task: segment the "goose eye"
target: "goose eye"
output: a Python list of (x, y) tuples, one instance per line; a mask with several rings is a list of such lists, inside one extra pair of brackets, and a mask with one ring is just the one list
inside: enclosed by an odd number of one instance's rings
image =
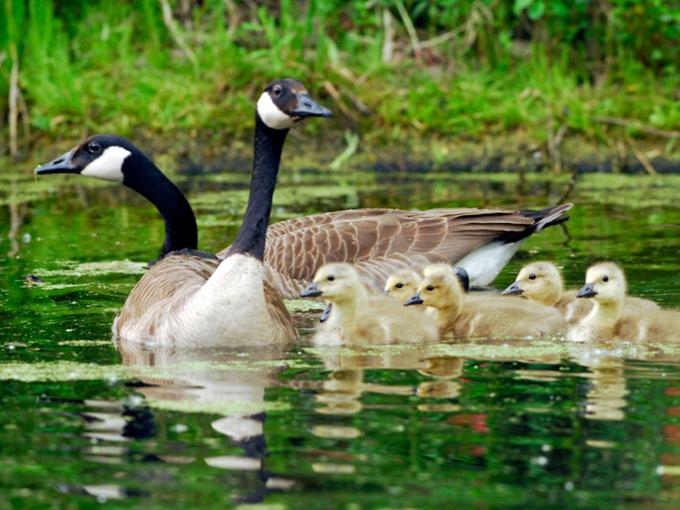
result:
[(403, 288), (404, 284), (402, 283), (398, 283), (394, 286), (399, 289)]
[(281, 86), (277, 85), (273, 87), (272, 91), (275, 96), (280, 96), (282, 92), (282, 90)]
[(609, 279), (607, 275), (604, 275), (602, 278), (602, 280), (603, 282), (607, 282)]
[(87, 144), (87, 149), (89, 153), (93, 154), (97, 154), (102, 151), (101, 150), (101, 146), (98, 142), (94, 141), (92, 141)]
[(531, 280), (535, 280), (536, 278), (536, 274), (533, 273), (529, 275), (529, 279)]
[(334, 281), (335, 277), (332, 275), (331, 275), (327, 277), (327, 281)]
[(434, 290), (434, 286), (430, 285), (429, 284), (426, 288), (427, 291), (432, 291)]

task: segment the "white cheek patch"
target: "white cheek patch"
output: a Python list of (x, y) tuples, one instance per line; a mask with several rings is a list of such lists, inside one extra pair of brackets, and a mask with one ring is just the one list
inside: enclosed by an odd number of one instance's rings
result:
[(269, 127), (273, 129), (288, 129), (294, 124), (294, 118), (283, 112), (276, 106), (267, 92), (264, 92), (261, 96), (257, 103), (257, 112), (264, 123)]
[(90, 163), (81, 171), (81, 175), (89, 176), (100, 179), (122, 183), (124, 178), (122, 170), (122, 166), (126, 158), (132, 153), (125, 148), (118, 146), (112, 146), (105, 149), (101, 155)]

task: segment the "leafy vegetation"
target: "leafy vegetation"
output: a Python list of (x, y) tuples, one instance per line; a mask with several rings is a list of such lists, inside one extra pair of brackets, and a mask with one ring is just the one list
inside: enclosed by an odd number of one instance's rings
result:
[[(417, 0), (236, 2), (232, 0), (133, 0), (76, 0), (66, 3), (49, 0), (4, 0), (0, 12), (0, 112), (8, 122), (1, 139), (9, 142), (3, 152), (26, 155), (43, 137), (77, 139), (85, 133), (108, 131), (131, 136), (150, 136), (182, 133), (201, 138), (205, 145), (222, 143), (225, 136), (242, 137), (252, 122), (251, 102), (266, 81), (279, 76), (297, 76), (338, 113), (342, 128), (361, 132), (365, 142), (384, 143), (414, 139), (473, 139), (514, 133), (530, 143), (546, 144), (553, 151), (567, 134), (612, 147), (618, 142), (647, 137), (669, 154), (674, 151), (680, 125), (678, 54), (680, 11), (662, 0), (636, 1), (564, 0)], [(323, 129), (317, 122), (305, 126), (312, 135)]]

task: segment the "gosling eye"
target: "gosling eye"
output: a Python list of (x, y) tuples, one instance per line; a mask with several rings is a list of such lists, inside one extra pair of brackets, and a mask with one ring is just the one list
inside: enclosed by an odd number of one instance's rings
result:
[(404, 284), (402, 283), (398, 283), (394, 286), (399, 289), (400, 289), (404, 287)]
[(605, 282), (609, 281), (609, 277), (606, 275), (605, 274), (602, 278), (602, 281)]
[(275, 85), (272, 90), (273, 94), (276, 96), (280, 96), (282, 93), (282, 87), (279, 85)]
[(87, 151), (92, 154), (97, 154), (101, 152), (101, 146), (98, 142), (94, 141), (90, 141), (87, 145)]
[(426, 288), (427, 291), (433, 291), (435, 287), (431, 285), (428, 285)]
[(327, 281), (334, 281), (335, 277), (332, 275), (331, 275), (327, 277)]
[(536, 278), (536, 274), (532, 273), (529, 275), (529, 279), (531, 280), (535, 280)]

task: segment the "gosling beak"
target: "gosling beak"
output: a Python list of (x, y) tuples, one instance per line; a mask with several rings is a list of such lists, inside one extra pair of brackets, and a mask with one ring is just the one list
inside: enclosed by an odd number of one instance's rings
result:
[(306, 288), (301, 291), (300, 296), (303, 297), (317, 297), (322, 295), (322, 292), (317, 283), (310, 283)]
[(297, 102), (297, 107), (292, 111), (293, 116), (298, 118), (313, 117), (328, 117), (332, 116), (332, 111), (326, 108), (321, 106), (317, 103), (307, 94), (296, 94)]
[(35, 170), (35, 174), (69, 173), (79, 173), (80, 170), (71, 162), (74, 150), (71, 150), (50, 162), (39, 166)]
[(424, 303), (424, 302), (421, 298), (420, 293), (416, 293), (416, 294), (407, 300), (404, 304), (404, 306), (416, 305), (420, 305)]
[(579, 298), (588, 298), (593, 297), (597, 295), (597, 293), (594, 289), (592, 283), (588, 283), (577, 292), (576, 297)]
[(519, 282), (515, 281), (509, 286), (504, 290), (502, 291), (502, 295), (520, 295), (524, 292), (522, 288), (519, 286)]
[(332, 305), (330, 302), (324, 310), (319, 319), (320, 322), (323, 323), (328, 320), (332, 311)]

